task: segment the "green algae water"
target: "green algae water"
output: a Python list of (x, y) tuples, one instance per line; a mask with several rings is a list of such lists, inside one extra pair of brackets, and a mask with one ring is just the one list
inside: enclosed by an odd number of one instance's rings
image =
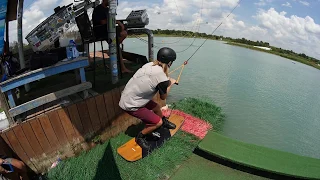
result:
[[(320, 159), (320, 130), (320, 120), (319, 116), (320, 104), (320, 83), (319, 79), (320, 75), (320, 71), (309, 66), (274, 55), (234, 46), (228, 45), (221, 41), (208, 40), (189, 62), (182, 74), (180, 84), (172, 89), (167, 101), (168, 103), (176, 101), (185, 97), (200, 97), (208, 98), (221, 107), (226, 116), (222, 131), (221, 133), (234, 139), (296, 154)], [(170, 46), (178, 52), (186, 49), (194, 39), (186, 39), (166, 37), (155, 37), (154, 41), (156, 46)], [(127, 38), (124, 43), (124, 50), (131, 52), (142, 54), (148, 56), (147, 44), (135, 38)], [(181, 53), (177, 53), (178, 60), (173, 64), (172, 70), (181, 65), (198, 47), (205, 39), (197, 39), (189, 49)], [(173, 78), (177, 78), (179, 71), (172, 74)], [(155, 48), (155, 57), (158, 50)], [(170, 44), (170, 43), (179, 41), (178, 43)], [(158, 43), (168, 43), (166, 44), (156, 44)]]

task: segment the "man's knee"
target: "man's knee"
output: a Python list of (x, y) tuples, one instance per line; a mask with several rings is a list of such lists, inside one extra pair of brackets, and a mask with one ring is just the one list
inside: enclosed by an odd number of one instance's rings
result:
[(26, 164), (25, 166), (24, 162), (21, 161), (16, 159), (12, 159), (12, 165), (17, 169), (23, 172), (26, 172), (27, 171)]
[(163, 122), (161, 118), (160, 117), (160, 121), (156, 124), (157, 128), (162, 126)]
[(155, 112), (161, 111), (161, 108), (159, 104), (157, 104), (153, 109), (154, 113)]
[(118, 38), (122, 39), (125, 39), (127, 36), (127, 32), (125, 31), (121, 31), (120, 33), (120, 37)]
[(127, 31), (123, 31), (122, 34), (123, 32), (123, 36), (125, 39), (128, 35)]

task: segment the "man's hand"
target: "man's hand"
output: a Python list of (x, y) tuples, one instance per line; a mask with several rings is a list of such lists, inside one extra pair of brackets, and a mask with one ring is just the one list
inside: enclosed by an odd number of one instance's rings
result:
[(0, 165), (1, 165), (6, 161), (4, 159), (0, 158)]
[(169, 78), (169, 79), (171, 83), (171, 85), (175, 84), (177, 81), (175, 79), (171, 78)]
[(8, 173), (8, 171), (4, 169), (1, 165), (5, 162), (7, 162), (5, 160), (0, 158), (0, 173), (3, 174)]
[(121, 28), (123, 32), (125, 29), (124, 25), (121, 23), (122, 22), (117, 20), (116, 22)]
[(5, 170), (1, 165), (0, 168), (0, 174), (5, 174), (10, 173), (6, 170)]

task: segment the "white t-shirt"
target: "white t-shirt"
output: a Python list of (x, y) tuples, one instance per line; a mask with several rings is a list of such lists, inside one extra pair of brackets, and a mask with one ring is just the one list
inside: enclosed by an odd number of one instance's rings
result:
[(141, 67), (133, 76), (128, 82), (125, 87), (121, 95), (121, 99), (120, 100), (119, 105), (123, 110), (130, 111), (135, 111), (142, 107), (144, 107), (154, 96), (157, 92), (157, 86), (161, 83), (169, 80), (165, 73), (163, 71), (162, 67), (161, 67), (157, 65), (153, 66), (153, 62), (150, 62)]

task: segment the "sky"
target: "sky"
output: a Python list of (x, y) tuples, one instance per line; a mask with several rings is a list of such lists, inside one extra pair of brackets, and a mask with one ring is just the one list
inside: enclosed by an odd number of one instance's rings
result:
[[(269, 42), (270, 45), (292, 50), (298, 53), (305, 53), (306, 55), (320, 59), (320, 16), (319, 12), (320, 6), (320, 0), (241, 0), (239, 5), (227, 19), (226, 17), (237, 4), (240, 0), (126, 0), (119, 0), (119, 5), (117, 9), (117, 19), (125, 19), (132, 10), (146, 9), (149, 17), (149, 24), (145, 28), (154, 29), (174, 29), (204, 32), (210, 34), (222, 21), (222, 24), (214, 34), (235, 38), (244, 38), (256, 41), (262, 41)], [(52, 14), (54, 7), (66, 5), (73, 3), (73, 0), (24, 0), (23, 28), (24, 37), (36, 26)], [(17, 39), (16, 21), (10, 22), (10, 41), (12, 42)]]

